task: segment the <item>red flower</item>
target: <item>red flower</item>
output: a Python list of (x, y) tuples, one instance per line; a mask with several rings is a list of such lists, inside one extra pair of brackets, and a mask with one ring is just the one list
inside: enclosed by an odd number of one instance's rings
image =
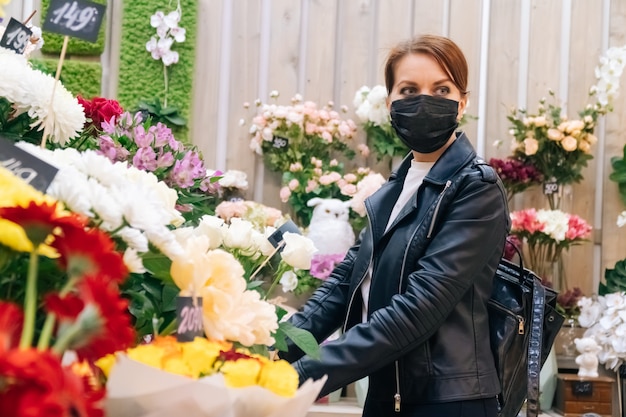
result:
[(78, 346), (71, 346), (77, 353), (80, 358), (93, 361), (108, 354), (131, 347), (135, 341), (135, 334), (128, 311), (128, 301), (122, 298), (116, 284), (112, 282), (106, 282), (98, 277), (86, 277), (77, 284), (77, 290), (86, 307), (95, 307), (100, 325), (90, 337), (82, 336)]
[(87, 229), (68, 228), (63, 230), (63, 234), (55, 239), (52, 245), (61, 255), (59, 261), (62, 267), (66, 269), (70, 277), (89, 275), (111, 279), (121, 283), (127, 277), (128, 271), (121, 254), (115, 251), (115, 245), (107, 233), (97, 228)]
[(68, 294), (62, 297), (57, 293), (46, 294), (44, 298), (44, 304), (46, 311), (54, 314), (62, 320), (67, 319), (73, 320), (76, 319), (85, 306), (84, 302), (77, 294)]
[(75, 228), (83, 228), (85, 223), (84, 217), (76, 215), (59, 214), (57, 203), (46, 203), (48, 202), (37, 203), (32, 201), (25, 207), (18, 206), (14, 207), (0, 207), (0, 217), (10, 221), (19, 225), (25, 230), (27, 236), (31, 241), (35, 247), (44, 242), (49, 235), (52, 234), (56, 227)]
[(96, 97), (91, 100), (87, 100), (80, 96), (76, 97), (85, 110), (86, 117), (92, 120), (92, 124), (100, 131), (102, 122), (106, 121), (109, 122), (112, 117), (117, 117), (123, 113), (123, 110), (118, 101), (108, 99), (101, 97)]
[(15, 417), (101, 417), (105, 414), (102, 409), (102, 401), (106, 392), (88, 384), (86, 379), (73, 374), (70, 369), (62, 367), (59, 358), (48, 351), (41, 351), (34, 349), (14, 349), (0, 356), (0, 415)]
[(13, 348), (17, 347), (21, 335), (23, 322), (23, 314), (21, 308), (15, 304), (3, 301), (0, 301), (0, 357), (5, 352)]

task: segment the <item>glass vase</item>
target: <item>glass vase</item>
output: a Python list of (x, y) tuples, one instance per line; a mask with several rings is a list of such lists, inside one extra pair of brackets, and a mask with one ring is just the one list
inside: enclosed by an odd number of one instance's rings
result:
[(574, 340), (577, 338), (578, 334), (577, 330), (578, 326), (577, 324), (577, 320), (573, 318), (568, 318), (561, 328), (560, 334), (562, 353), (563, 355), (569, 357), (573, 357), (577, 356), (577, 352)]

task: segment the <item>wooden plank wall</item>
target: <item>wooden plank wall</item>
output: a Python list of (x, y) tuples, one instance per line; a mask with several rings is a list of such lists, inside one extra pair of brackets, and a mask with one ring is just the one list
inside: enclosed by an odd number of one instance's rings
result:
[[(208, 166), (217, 169), (238, 169), (246, 172), (251, 186), (247, 197), (287, 210), (279, 201), (280, 176), (265, 170), (261, 161), (249, 148), (248, 126), (240, 126), (241, 118), (248, 120), (254, 112), (243, 108), (243, 102), (268, 101), (271, 90), (280, 92), (279, 103), (286, 104), (296, 92), (322, 105), (332, 99), (336, 106), (348, 105), (353, 119), (352, 100), (357, 88), (383, 83), (382, 68), (387, 51), (395, 43), (414, 34), (433, 33), (449, 36), (464, 50), (470, 65), (470, 114), (479, 117), (464, 128), (483, 157), (504, 157), (509, 154), (508, 109), (516, 105), (535, 110), (538, 100), (553, 90), (572, 116), (586, 104), (588, 88), (595, 83), (594, 69), (602, 52), (610, 46), (620, 46), (626, 43), (626, 1), (620, 0), (225, 0), (198, 0), (199, 28), (194, 86), (194, 113), (190, 122), (193, 141), (202, 149)], [(615, 111), (606, 117), (596, 131), (599, 141), (593, 151), (595, 157), (584, 172), (585, 181), (568, 189), (563, 209), (578, 214), (594, 225), (594, 242), (572, 249), (566, 258), (567, 276), (571, 286), (579, 286), (587, 295), (594, 292), (605, 268), (626, 257), (626, 230), (615, 228), (616, 217), (624, 208), (619, 201), (616, 184), (608, 180), (611, 157), (620, 154), (625, 142), (622, 131), (626, 125), (626, 91), (622, 91), (615, 104)], [(545, 206), (543, 197), (537, 190), (515, 198), (512, 209)], [(384, 173), (389, 172), (386, 166), (356, 157), (354, 164), (371, 166)], [(109, 50), (114, 52), (120, 35), (112, 23)], [(114, 58), (105, 59), (106, 73), (116, 75)], [(110, 7), (114, 22), (121, 7)], [(505, 143), (499, 149), (492, 145), (497, 139)], [(107, 92), (116, 92), (113, 84)], [(19, 1), (10, 6), (17, 10)]]
[[(220, 169), (238, 169), (246, 171), (251, 184), (248, 197), (284, 209), (279, 200), (280, 176), (263, 169), (262, 163), (248, 148), (247, 126), (240, 126), (240, 119), (249, 119), (253, 112), (242, 107), (242, 103), (260, 99), (267, 102), (272, 89), (281, 93), (278, 102), (286, 104), (296, 92), (321, 105), (332, 99), (336, 106), (349, 105), (353, 119), (352, 100), (357, 88), (383, 83), (382, 68), (387, 51), (396, 42), (414, 34), (433, 33), (449, 36), (464, 50), (470, 65), (470, 104), (468, 112), (478, 118), (464, 128), (484, 158), (507, 156), (510, 141), (506, 116), (509, 108), (516, 105), (535, 110), (539, 99), (548, 95), (548, 89), (554, 90), (572, 116), (586, 104), (588, 88), (595, 83), (594, 69), (602, 52), (608, 47), (626, 44), (626, 2), (617, 0), (322, 0), (200, 0), (200, 25), (203, 29), (197, 62), (194, 117), (192, 121), (193, 141), (202, 148), (210, 166)], [(621, 131), (626, 122), (626, 96), (625, 92), (617, 100), (614, 110), (598, 128), (599, 144), (594, 150), (594, 158), (585, 171), (585, 181), (568, 189), (563, 208), (585, 218), (595, 226), (594, 242), (572, 249), (566, 257), (567, 278), (572, 286), (579, 286), (587, 294), (594, 292), (605, 268), (626, 257), (626, 231), (617, 229), (614, 221), (623, 208), (618, 198), (616, 185), (608, 180), (610, 157), (620, 153), (625, 141)], [(538, 191), (515, 198), (512, 209), (544, 206), (543, 196)], [(385, 173), (387, 166), (356, 158), (354, 164), (367, 164)], [(492, 145), (497, 140), (503, 140), (504, 146), (497, 148)]]

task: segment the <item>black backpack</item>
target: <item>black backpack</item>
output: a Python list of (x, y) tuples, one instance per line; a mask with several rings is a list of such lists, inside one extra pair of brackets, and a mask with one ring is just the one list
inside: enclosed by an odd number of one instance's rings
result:
[(494, 355), (502, 390), (498, 398), (500, 407), (499, 417), (516, 417), (527, 399), (526, 417), (536, 417), (539, 413), (539, 374), (565, 318), (555, 311), (557, 292), (543, 285), (540, 279), (531, 271), (523, 267), (520, 258), (520, 265), (516, 264), (503, 258), (499, 265), (494, 278), (492, 295), (489, 304), (490, 339), (492, 351)]

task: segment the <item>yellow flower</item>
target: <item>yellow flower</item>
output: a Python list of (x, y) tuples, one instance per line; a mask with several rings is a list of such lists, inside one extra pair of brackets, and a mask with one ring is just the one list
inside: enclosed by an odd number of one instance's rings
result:
[(258, 359), (253, 358), (251, 359), (239, 359), (235, 361), (229, 361), (224, 363), (220, 368), (220, 372), (224, 374), (226, 385), (230, 387), (236, 388), (249, 386), (257, 384), (262, 365)]
[(268, 361), (263, 367), (259, 379), (259, 385), (281, 396), (288, 397), (294, 396), (298, 388), (299, 382), (299, 376), (293, 367), (287, 362), (283, 360), (276, 361)]
[(218, 342), (210, 341), (204, 338), (196, 337), (192, 342), (182, 343), (182, 355), (184, 362), (188, 365), (192, 379), (210, 375), (215, 372), (213, 366), (221, 351), (227, 351), (231, 349), (232, 345), (226, 342)]
[[(37, 190), (21, 179), (17, 177), (5, 168), (0, 167), (0, 201), (0, 207), (14, 207), (18, 206), (25, 207), (32, 201), (39, 203), (46, 202), (52, 203), (56, 201)], [(4, 245), (18, 252), (30, 252), (34, 249), (32, 242), (28, 239), (24, 230), (21, 226), (4, 219), (0, 219), (0, 245)], [(39, 250), (39, 254), (49, 257), (57, 257), (56, 251), (48, 246), (42, 245)]]
[[(0, 0), (0, 6), (8, 5), (11, 0)], [(4, 11), (2, 7), (0, 7), (0, 18), (6, 17)]]
[(166, 356), (164, 359), (162, 369), (167, 372), (180, 375), (191, 377), (192, 375), (192, 371), (189, 366), (184, 360), (182, 356), (180, 354), (176, 355)]
[(134, 360), (159, 369), (162, 369), (165, 351), (162, 347), (155, 344), (149, 344), (145, 345), (140, 345), (127, 351), (127, 356)]
[(578, 144), (577, 140), (573, 137), (571, 136), (567, 136), (561, 141), (561, 145), (565, 151), (571, 152), (576, 150), (578, 145)]
[(532, 155), (536, 154), (537, 150), (538, 150), (539, 144), (537, 140), (532, 138), (527, 138), (523, 141), (524, 147), (524, 153), (529, 156)]
[(115, 354), (109, 354), (95, 361), (95, 365), (100, 369), (107, 378), (116, 362)]

